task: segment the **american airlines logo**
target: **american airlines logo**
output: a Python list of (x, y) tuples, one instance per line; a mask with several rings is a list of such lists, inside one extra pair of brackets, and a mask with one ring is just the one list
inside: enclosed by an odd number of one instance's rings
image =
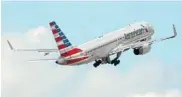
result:
[(141, 35), (146, 31), (143, 27), (142, 29), (139, 29), (127, 34), (124, 34), (125, 38), (126, 39), (130, 39), (135, 37), (136, 36)]

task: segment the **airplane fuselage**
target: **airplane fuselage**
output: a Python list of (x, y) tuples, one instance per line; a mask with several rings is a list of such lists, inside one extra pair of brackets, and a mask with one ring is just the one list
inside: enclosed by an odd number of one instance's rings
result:
[(142, 40), (143, 39), (150, 40), (152, 35), (154, 34), (154, 29), (150, 23), (144, 22), (137, 22), (139, 23), (132, 24), (127, 26), (123, 28), (110, 33), (108, 33), (104, 35), (103, 36), (93, 40), (87, 42), (81, 45), (77, 46), (77, 48), (79, 48), (83, 50), (82, 52), (78, 53), (75, 54), (64, 58), (64, 60), (61, 56), (57, 61), (59, 61), (60, 65), (79, 65), (89, 63), (96, 60), (97, 59), (101, 58), (108, 57), (109, 52), (110, 52), (119, 45), (123, 45), (123, 46), (128, 44), (138, 42)]

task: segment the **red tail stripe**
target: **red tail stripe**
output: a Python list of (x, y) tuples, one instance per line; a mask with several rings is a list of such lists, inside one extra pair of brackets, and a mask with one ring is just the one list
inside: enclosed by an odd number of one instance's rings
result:
[(60, 50), (66, 47), (65, 44), (61, 44), (63, 45), (59, 45), (58, 48)]
[(61, 37), (57, 37), (56, 39), (55, 37), (56, 42), (58, 42), (62, 40), (62, 38)]
[(77, 53), (82, 52), (82, 50), (77, 48), (75, 48), (71, 49), (71, 50), (66, 52), (62, 54), (60, 55), (64, 57), (70, 56)]
[(71, 64), (74, 63), (87, 59), (88, 57), (87, 56), (85, 57), (78, 58), (72, 59), (67, 61), (67, 64)]
[(58, 33), (57, 30), (58, 29), (52, 29), (53, 34)]
[(49, 25), (52, 26), (54, 25), (53, 22), (50, 22)]

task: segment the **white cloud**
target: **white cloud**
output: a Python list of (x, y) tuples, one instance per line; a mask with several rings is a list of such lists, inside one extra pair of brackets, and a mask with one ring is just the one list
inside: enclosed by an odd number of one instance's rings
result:
[[(111, 97), (109, 96), (118, 97), (168, 97), (181, 97), (182, 90), (181, 92), (180, 90), (182, 86), (181, 81), (182, 83), (182, 78), (181, 74), (175, 75), (176, 70), (171, 70), (170, 68), (171, 66), (168, 68), (159, 61), (158, 61), (150, 59), (148, 60), (143, 60), (143, 62), (134, 65), (127, 74), (123, 74), (114, 68), (113, 68), (109, 66), (104, 66), (100, 68), (89, 70), (88, 74), (83, 83), (78, 91), (75, 91), (75, 92), (72, 97)], [(175, 82), (180, 86), (175, 86), (175, 84), (173, 84), (173, 80), (177, 80)], [(171, 92), (171, 89), (176, 89), (177, 87), (177, 92)], [(166, 91), (169, 90), (169, 92), (163, 94), (159, 94), (162, 92)], [(173, 96), (175, 95), (181, 95), (179, 96)], [(156, 95), (156, 92), (160, 92), (158, 93)], [(131, 95), (133, 96), (128, 96)]]
[(35, 42), (40, 42), (40, 40), (44, 40), (40, 38), (48, 39), (50, 37), (44, 37), (49, 34), (45, 32), (48, 32), (48, 29), (42, 26), (38, 26), (40, 27), (29, 30), (26, 34), (26, 38), (27, 36), (29, 40)]
[(160, 93), (153, 92), (149, 92), (145, 94), (138, 94), (131, 96), (127, 96), (130, 97), (182, 97), (182, 91), (180, 91), (176, 89), (168, 91), (167, 91)]
[[(27, 62), (27, 60), (44, 58), (43, 56), (44, 55), (37, 52), (16, 52), (10, 51), (6, 41), (7, 39), (11, 41), (14, 47), (19, 48), (38, 48), (43, 47), (56, 48), (56, 46), (50, 46), (50, 44), (55, 44), (50, 42), (52, 42), (49, 35), (52, 35), (50, 31), (46, 30), (48, 28), (42, 27), (38, 27), (38, 28), (28, 31), (29, 32), (24, 34), (26, 35), (10, 36), (11, 35), (6, 36), (2, 36), (2, 88), (2, 96), (5, 97), (36, 97), (45, 96), (55, 87), (58, 85), (64, 85), (64, 84), (74, 73), (76, 69), (72, 67), (65, 67), (59, 66), (53, 62), (45, 61), (47, 62), (39, 62), (35, 63)], [(58, 56), (57, 54), (53, 54), (49, 56), (52, 57), (57, 58)], [(40, 39), (40, 40), (42, 42), (36, 41)]]

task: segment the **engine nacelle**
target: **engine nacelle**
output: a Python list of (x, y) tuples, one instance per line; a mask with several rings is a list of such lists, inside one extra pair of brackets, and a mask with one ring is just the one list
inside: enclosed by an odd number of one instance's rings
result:
[(139, 48), (134, 49), (133, 51), (135, 55), (143, 55), (147, 53), (151, 50), (151, 46), (147, 44), (145, 44), (145, 45)]

